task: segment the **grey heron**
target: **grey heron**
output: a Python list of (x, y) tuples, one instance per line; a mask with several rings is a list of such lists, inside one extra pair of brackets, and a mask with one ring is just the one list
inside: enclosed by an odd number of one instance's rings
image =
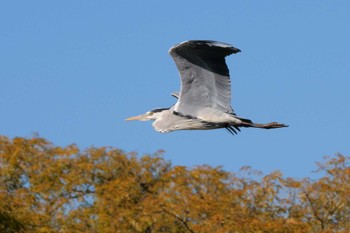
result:
[(229, 71), (225, 61), (226, 56), (240, 52), (240, 50), (229, 44), (210, 40), (190, 40), (178, 44), (170, 48), (169, 53), (175, 62), (181, 77), (181, 83), (180, 92), (171, 93), (178, 100), (175, 104), (168, 108), (160, 108), (149, 111), (144, 114), (126, 119), (127, 120), (138, 120), (143, 121), (150, 120), (154, 120), (152, 125), (156, 131), (163, 133), (178, 130), (199, 130), (225, 128), (234, 135), (242, 127), (249, 127), (269, 129), (275, 128), (288, 127), (288, 125), (273, 122), (265, 124), (255, 123), (248, 119), (237, 116), (231, 106), (231, 87)]

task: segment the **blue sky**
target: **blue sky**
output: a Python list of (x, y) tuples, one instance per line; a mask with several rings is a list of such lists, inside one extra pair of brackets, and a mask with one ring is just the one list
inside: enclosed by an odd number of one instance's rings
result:
[[(324, 155), (333, 155), (339, 152), (349, 156), (350, 146), (349, 136), (350, 122), (350, 62), (350, 1), (231, 1), (89, 1), (43, 1), (1, 1), (0, 6), (0, 134), (11, 137), (20, 136), (29, 137), (37, 132), (57, 145), (65, 146), (75, 142), (82, 149), (92, 146), (113, 146), (128, 152), (136, 151), (140, 154), (153, 153), (159, 149), (165, 150), (164, 157), (175, 165), (193, 166), (203, 164), (215, 166), (223, 165), (227, 171), (237, 171), (241, 166), (249, 165), (266, 173), (279, 169), (287, 176), (299, 177), (312, 176), (316, 161), (321, 161)], [(168, 49), (175, 44), (190, 39), (210, 39), (229, 43), (243, 51), (227, 58), (232, 80), (232, 105), (238, 115), (259, 122), (276, 121), (289, 124), (289, 128), (272, 130), (244, 129), (235, 137), (223, 130), (197, 131), (180, 131), (162, 135), (154, 131), (149, 122), (125, 122), (125, 118), (142, 113), (157, 107), (167, 107), (175, 103), (170, 93), (179, 89), (180, 83), (176, 67), (168, 53)]]

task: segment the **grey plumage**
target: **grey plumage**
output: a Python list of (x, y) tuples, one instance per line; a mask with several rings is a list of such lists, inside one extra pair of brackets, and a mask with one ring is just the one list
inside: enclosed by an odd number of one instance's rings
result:
[(139, 116), (129, 118), (126, 120), (155, 120), (153, 127), (160, 132), (168, 132), (176, 130), (214, 129), (219, 128), (226, 128), (232, 133), (238, 133), (240, 127), (251, 127), (268, 129), (273, 128), (287, 127), (287, 125), (281, 124), (274, 122), (267, 124), (260, 124), (254, 123), (250, 120), (239, 117), (235, 114), (231, 106), (231, 85), (229, 71), (225, 61), (226, 56), (240, 52), (240, 50), (228, 44), (220, 42), (205, 40), (192, 40), (180, 43), (170, 48), (169, 53), (172, 57), (180, 73), (181, 81), (181, 85), (180, 92), (175, 92), (171, 94), (177, 99), (177, 103), (170, 108), (153, 110)]

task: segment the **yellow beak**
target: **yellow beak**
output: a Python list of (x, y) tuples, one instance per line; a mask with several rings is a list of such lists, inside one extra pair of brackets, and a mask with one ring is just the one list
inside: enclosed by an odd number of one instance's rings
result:
[(145, 116), (143, 115), (140, 115), (136, 116), (130, 117), (126, 119), (127, 121), (136, 120), (143, 120)]

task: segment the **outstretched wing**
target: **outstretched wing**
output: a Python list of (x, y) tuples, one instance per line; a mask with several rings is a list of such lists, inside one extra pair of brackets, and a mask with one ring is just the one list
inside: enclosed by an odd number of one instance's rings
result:
[(181, 85), (180, 94), (174, 110), (180, 114), (188, 116), (201, 118), (200, 115), (203, 109), (209, 109), (211, 110), (234, 114), (234, 113), (231, 107), (231, 89), (229, 71), (225, 61), (225, 57), (231, 54), (240, 52), (240, 50), (228, 44), (214, 41), (202, 40), (192, 40), (190, 41), (186, 41), (176, 45), (169, 50), (169, 53), (174, 60), (180, 73), (181, 79)]

